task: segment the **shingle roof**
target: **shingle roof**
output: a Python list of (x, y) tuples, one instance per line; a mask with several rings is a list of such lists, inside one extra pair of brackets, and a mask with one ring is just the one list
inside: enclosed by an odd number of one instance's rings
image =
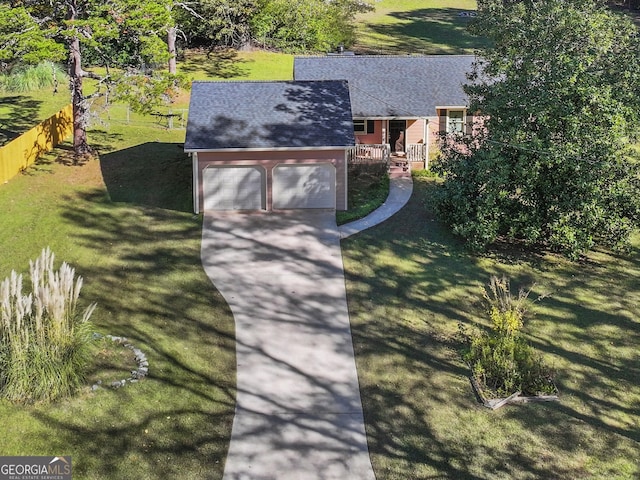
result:
[(354, 118), (389, 117), (416, 117), (435, 116), (437, 106), (467, 106), (468, 100), (462, 88), (475, 57), (471, 55), (395, 56), (349, 56), (332, 55), (319, 57), (296, 57), (294, 61), (294, 80), (335, 79), (348, 80), (351, 94), (352, 110)]
[(345, 81), (323, 81), (259, 82), (193, 82), (192, 86), (188, 122), (184, 147), (186, 151), (229, 149), (259, 149), (346, 146), (355, 144), (348, 86)]

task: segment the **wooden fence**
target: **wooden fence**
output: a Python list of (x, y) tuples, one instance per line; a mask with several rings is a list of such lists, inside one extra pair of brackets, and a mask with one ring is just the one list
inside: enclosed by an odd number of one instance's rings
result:
[(0, 147), (0, 183), (4, 183), (32, 164), (43, 154), (51, 150), (73, 132), (73, 112), (72, 105), (70, 104), (57, 113), (33, 128), (19, 137)]

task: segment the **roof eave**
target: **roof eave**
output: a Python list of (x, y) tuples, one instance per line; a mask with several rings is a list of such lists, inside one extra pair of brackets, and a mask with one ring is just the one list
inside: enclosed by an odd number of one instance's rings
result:
[(247, 152), (270, 151), (316, 151), (320, 150), (324, 151), (331, 150), (345, 150), (356, 145), (341, 145), (339, 146), (321, 146), (299, 147), (262, 147), (240, 148), (220, 148), (216, 149), (198, 148), (185, 148), (184, 153), (202, 153), (231, 152)]

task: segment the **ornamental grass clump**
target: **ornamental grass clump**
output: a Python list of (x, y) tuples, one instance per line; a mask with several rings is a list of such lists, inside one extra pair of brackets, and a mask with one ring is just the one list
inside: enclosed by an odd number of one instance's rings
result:
[(522, 334), (524, 319), (529, 304), (528, 299), (529, 291), (520, 290), (517, 298), (512, 297), (508, 279), (492, 276), (490, 282), (483, 292), (492, 324), (490, 332), (478, 330), (469, 335), (465, 334), (466, 346), (463, 359), (470, 365), (474, 377), (481, 388), (494, 397), (505, 397), (519, 391), (524, 395), (529, 396), (556, 393), (551, 369), (545, 365), (541, 357), (526, 340)]
[(5, 92), (17, 92), (22, 93), (37, 90), (48, 87), (56, 87), (59, 83), (64, 84), (66, 80), (66, 74), (60, 66), (52, 62), (46, 61), (36, 65), (30, 65), (16, 69), (9, 74), (4, 74), (0, 75), (0, 91)]
[(19, 403), (47, 402), (72, 395), (83, 382), (89, 358), (88, 349), (91, 338), (89, 319), (95, 308), (95, 302), (81, 312), (77, 304), (83, 281), (67, 263), (62, 263), (58, 271), (54, 270), (54, 254), (46, 247), (38, 259), (30, 262), (31, 294), (23, 294), (23, 276), (12, 271), (9, 277), (0, 283), (0, 396)]

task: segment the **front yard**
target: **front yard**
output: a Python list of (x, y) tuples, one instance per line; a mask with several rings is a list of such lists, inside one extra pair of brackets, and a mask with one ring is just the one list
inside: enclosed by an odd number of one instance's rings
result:
[[(482, 479), (632, 479), (640, 476), (640, 358), (637, 350), (640, 340), (640, 237), (636, 237), (633, 251), (628, 258), (599, 250), (576, 264), (543, 252), (524, 254), (506, 249), (494, 251), (483, 257), (472, 256), (424, 209), (435, 180), (414, 178), (414, 197), (406, 207), (388, 221), (343, 242), (348, 298), (371, 457), (378, 480), (447, 478)], [(456, 340), (459, 322), (468, 326), (489, 325), (481, 313), (481, 288), (492, 274), (510, 276), (513, 289), (535, 285), (530, 297), (552, 293), (534, 307), (534, 314), (524, 325), (530, 341), (556, 370), (561, 399), (559, 403), (507, 406), (494, 412), (482, 407), (475, 398), (468, 379), (469, 372), (458, 354)]]
[[(470, 256), (425, 208), (434, 179), (415, 178), (415, 193), (408, 206), (385, 223), (343, 242), (348, 295), (371, 456), (378, 479), (475, 478), (604, 478), (633, 479), (640, 473), (640, 361), (636, 352), (640, 339), (640, 237), (628, 258), (599, 250), (576, 264), (542, 252), (525, 255), (504, 248), (483, 257)], [(72, 455), (77, 478), (158, 478), (161, 465), (164, 476), (186, 478), (221, 478), (231, 427), (235, 394), (235, 348), (232, 315), (201, 269), (199, 254), (201, 218), (190, 213), (190, 164), (179, 148), (180, 132), (131, 127), (91, 133), (101, 148), (101, 159), (77, 168), (47, 161), (1, 187), (0, 276), (5, 277), (12, 268), (23, 272), (44, 246), (51, 246), (59, 261), (68, 260), (85, 279), (82, 299), (99, 303), (93, 319), (100, 333), (126, 336), (148, 355), (150, 378), (118, 390), (101, 389), (52, 406), (19, 407), (0, 401), (0, 421), (4, 424), (0, 449), (5, 455), (54, 454)], [(507, 274), (515, 287), (536, 284), (532, 295), (551, 292), (525, 327), (530, 340), (556, 369), (561, 403), (509, 406), (492, 413), (475, 400), (455, 343), (458, 321), (472, 326), (485, 323), (480, 311), (480, 287), (493, 274)]]
[(139, 383), (115, 390), (105, 387), (91, 393), (88, 388), (73, 400), (49, 406), (16, 406), (0, 400), (0, 422), (3, 426), (0, 451), (4, 455), (72, 455), (75, 479), (221, 478), (235, 404), (235, 348), (233, 319), (228, 307), (203, 272), (200, 260), (201, 219), (190, 212), (190, 163), (179, 146), (183, 132), (131, 127), (90, 134), (100, 146), (101, 161), (91, 161), (82, 167), (66, 166), (52, 162), (53, 157), (0, 187), (0, 208), (3, 223), (0, 232), (0, 278), (5, 278), (12, 269), (28, 273), (28, 260), (36, 258), (43, 247), (50, 246), (59, 262), (68, 261), (85, 280), (81, 300), (99, 303), (92, 319), (99, 333), (125, 336), (147, 355), (150, 376)]

